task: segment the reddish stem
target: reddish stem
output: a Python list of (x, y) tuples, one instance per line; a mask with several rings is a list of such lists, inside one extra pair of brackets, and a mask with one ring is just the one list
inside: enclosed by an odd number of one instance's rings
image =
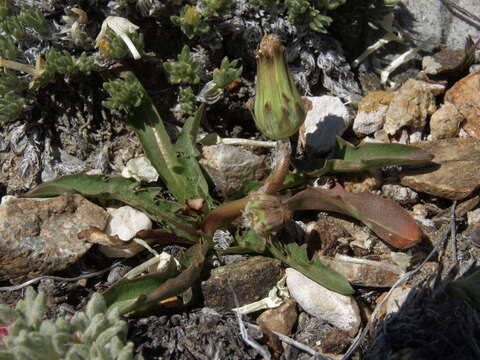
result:
[(201, 226), (202, 230), (206, 235), (213, 236), (214, 232), (224, 224), (235, 219), (240, 216), (242, 211), (249, 200), (249, 196), (248, 196), (241, 199), (230, 202), (225, 203), (221, 205), (209, 213), (203, 222)]
[(278, 141), (277, 145), (276, 164), (274, 169), (271, 175), (266, 180), (264, 185), (259, 189), (257, 193), (265, 194), (270, 195), (276, 195), (281, 189), (285, 178), (288, 173), (291, 161), (290, 157), (291, 153), (291, 145), (289, 139), (287, 139)]

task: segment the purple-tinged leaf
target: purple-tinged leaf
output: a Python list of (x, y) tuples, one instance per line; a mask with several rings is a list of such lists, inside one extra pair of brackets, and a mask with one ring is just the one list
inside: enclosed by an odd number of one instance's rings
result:
[(323, 210), (335, 212), (353, 217), (366, 225), (382, 239), (391, 245), (397, 248), (403, 249), (411, 247), (415, 245), (421, 240), (422, 234), (414, 220), (407, 211), (391, 199), (383, 198), (367, 192), (361, 193), (351, 193), (344, 190), (342, 186), (337, 183), (334, 188), (327, 190), (313, 188), (309, 188), (295, 195), (286, 201), (292, 211), (299, 210)]

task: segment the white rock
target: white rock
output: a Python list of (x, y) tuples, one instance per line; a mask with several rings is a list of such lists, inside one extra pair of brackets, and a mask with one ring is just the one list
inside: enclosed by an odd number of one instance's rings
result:
[(132, 239), (138, 231), (144, 230), (148, 230), (152, 228), (152, 223), (148, 216), (141, 212), (129, 206), (123, 206), (110, 212), (110, 219), (105, 231), (109, 235), (113, 236), (117, 235), (122, 240), (127, 241)]
[(394, 93), (383, 91), (373, 91), (368, 94), (358, 102), (358, 111), (353, 123), (353, 130), (359, 136), (372, 134), (376, 131), (382, 128), (385, 120), (385, 116), (389, 105), (394, 95)]
[(475, 209), (475, 210), (468, 212), (467, 215), (468, 225), (476, 224), (480, 223), (480, 209)]
[(138, 181), (153, 182), (158, 180), (159, 175), (155, 168), (151, 164), (150, 160), (143, 156), (131, 159), (126, 163), (126, 164), (122, 171), (121, 176), (128, 178), (133, 178)]
[(292, 268), (286, 269), (287, 285), (290, 293), (303, 310), (313, 316), (327, 321), (338, 328), (348, 332), (352, 337), (357, 333), (361, 323), (359, 308), (354, 298), (350, 296), (345, 296), (331, 291), (311, 280), (303, 274)]
[(7, 204), (7, 202), (17, 199), (17, 197), (12, 195), (5, 195), (1, 198), (1, 202), (0, 204), (2, 205)]
[(395, 184), (386, 184), (382, 186), (382, 193), (386, 196), (391, 198), (397, 201), (402, 204), (416, 203), (418, 195), (415, 191), (407, 187)]
[(353, 127), (354, 132), (359, 135), (371, 134), (380, 129), (383, 125), (385, 119), (385, 115), (388, 109), (388, 105), (380, 105), (375, 110), (368, 112), (358, 112), (354, 120)]
[(312, 108), (308, 111), (304, 125), (304, 130), (301, 134), (301, 140), (305, 145), (307, 149), (309, 148), (318, 153), (328, 152), (334, 145), (336, 135), (341, 136), (351, 123), (351, 118), (347, 108), (338, 97), (325, 95), (318, 97), (307, 97), (312, 103)]

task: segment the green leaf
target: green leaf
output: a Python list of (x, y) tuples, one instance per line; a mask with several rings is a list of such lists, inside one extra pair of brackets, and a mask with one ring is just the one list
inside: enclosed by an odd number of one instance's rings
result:
[(6, 35), (0, 35), (0, 57), (11, 60), (16, 58), (19, 54), (20, 53), (15, 44), (15, 40), (10, 36)]
[(200, 82), (200, 78), (198, 74), (200, 70), (200, 65), (192, 56), (190, 52), (190, 48), (186, 45), (184, 45), (181, 51), (178, 55), (176, 62), (172, 61), (166, 62), (163, 64), (164, 68), (169, 75), (169, 82), (172, 84), (186, 83), (189, 84), (196, 84)]
[(121, 315), (140, 310), (144, 310), (159, 303), (161, 301), (170, 297), (179, 295), (192, 286), (200, 277), (204, 265), (207, 252), (214, 246), (211, 242), (202, 240), (188, 249), (180, 258), (181, 265), (183, 266), (183, 271), (176, 276), (168, 279), (149, 293), (144, 295), (139, 296), (127, 306), (123, 306), (120, 310)]
[(205, 111), (205, 104), (202, 104), (198, 109), (195, 115), (187, 119), (181, 131), (175, 144), (175, 150), (177, 154), (178, 161), (180, 164), (180, 168), (176, 169), (180, 175), (184, 177), (188, 185), (189, 199), (200, 198), (205, 199), (209, 208), (213, 208), (213, 201), (209, 194), (208, 184), (200, 167), (196, 159), (200, 155), (196, 145), (196, 140), (201, 120)]
[(250, 229), (242, 234), (236, 234), (235, 239), (237, 246), (232, 246), (226, 249), (221, 251), (222, 254), (246, 254), (250, 253), (265, 254), (266, 250), (266, 240), (255, 233), (253, 230)]
[(235, 80), (239, 78), (243, 70), (243, 67), (236, 68), (237, 64), (238, 64), (238, 60), (229, 61), (228, 57), (224, 57), (221, 63), (220, 69), (215, 69), (213, 73), (213, 80), (215, 87), (221, 89), (225, 88), (231, 84)]
[(330, 211), (350, 216), (362, 222), (366, 225), (382, 239), (391, 245), (398, 248), (404, 249), (416, 245), (421, 239), (421, 232), (410, 214), (393, 200), (384, 198), (378, 196), (367, 192), (359, 193), (352, 193), (345, 191), (338, 183), (334, 188), (326, 190), (315, 188), (308, 188), (298, 193), (286, 201), (291, 211), (302, 210), (323, 210)]
[(310, 261), (307, 255), (306, 248), (293, 242), (289, 243), (283, 243), (272, 237), (272, 241), (267, 243), (267, 251), (274, 257), (299, 271), (307, 277), (328, 289), (344, 295), (350, 295), (354, 293), (354, 290), (349, 283), (343, 276), (323, 265), (315, 255)]
[(368, 170), (368, 169), (394, 165), (408, 165), (428, 162), (433, 159), (433, 156), (425, 151), (412, 146), (397, 144), (369, 143), (356, 147), (337, 136), (335, 145), (334, 154), (332, 159), (320, 159), (316, 161), (300, 162), (296, 162), (297, 167), (309, 176), (313, 177), (322, 176), (328, 173), (353, 172), (358, 172)]
[(48, 24), (42, 12), (39, 8), (28, 6), (23, 6), (18, 16), (18, 20), (26, 27), (30, 27), (37, 32), (42, 35), (47, 35), (49, 32), (48, 28)]
[(182, 31), (190, 40), (194, 38), (198, 33), (204, 33), (209, 31), (209, 25), (205, 21), (202, 15), (195, 6), (186, 5), (182, 8), (180, 16), (171, 16), (171, 22), (180, 27)]
[(44, 183), (22, 196), (25, 197), (50, 197), (68, 193), (71, 194), (80, 194), (88, 198), (103, 199), (113, 199), (121, 201), (138, 209), (145, 212), (150, 217), (154, 220), (164, 224), (166, 230), (189, 239), (196, 240), (196, 236), (195, 225), (191, 218), (178, 214), (183, 207), (178, 203), (157, 198), (160, 192), (160, 188), (141, 188), (139, 183), (131, 179), (120, 177), (113, 177), (109, 178), (99, 175), (86, 175), (84, 172), (79, 174), (66, 176)]
[(0, 123), (5, 122), (11, 122), (16, 120), (21, 115), (23, 111), (27, 109), (26, 102), (24, 98), (14, 95), (10, 94), (5, 95), (0, 97)]
[(159, 174), (166, 186), (174, 195), (181, 204), (190, 199), (204, 198), (209, 205), (213, 204), (208, 192), (208, 185), (196, 160), (197, 153), (196, 146), (196, 139), (200, 121), (206, 108), (202, 105), (195, 115), (187, 120), (175, 146), (172, 143), (161, 118), (151, 99), (136, 77), (131, 73), (123, 74), (124, 80), (118, 80), (105, 87), (112, 97), (104, 104), (108, 106), (121, 103), (121, 98), (132, 99), (123, 109), (127, 111), (129, 125), (136, 133), (140, 140), (145, 154)]
[(108, 312), (115, 308), (118, 308), (121, 314), (123, 308), (130, 307), (141, 296), (146, 296), (158, 288), (169, 279), (175, 277), (179, 273), (176, 267), (175, 261), (172, 259), (165, 270), (159, 273), (152, 273), (136, 279), (121, 279), (110, 287), (103, 295), (108, 307)]

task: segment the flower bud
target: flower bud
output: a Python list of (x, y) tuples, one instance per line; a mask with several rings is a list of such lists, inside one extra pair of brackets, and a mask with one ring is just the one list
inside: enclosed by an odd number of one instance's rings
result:
[(281, 198), (277, 196), (264, 194), (252, 194), (250, 200), (245, 207), (244, 212), (244, 217), (248, 226), (258, 234), (263, 236), (280, 229), (288, 223), (292, 219), (292, 214), (288, 206), (282, 203)]
[(294, 83), (291, 75), (288, 69), (284, 55), (284, 48), (281, 44), (279, 38), (275, 35), (270, 34), (264, 36), (256, 52), (257, 69), (256, 90), (256, 94), (254, 106), (254, 118), (257, 128), (267, 137), (274, 140), (283, 139), (288, 137), (296, 133), (305, 120), (307, 110), (308, 110), (306, 102), (300, 95)]

